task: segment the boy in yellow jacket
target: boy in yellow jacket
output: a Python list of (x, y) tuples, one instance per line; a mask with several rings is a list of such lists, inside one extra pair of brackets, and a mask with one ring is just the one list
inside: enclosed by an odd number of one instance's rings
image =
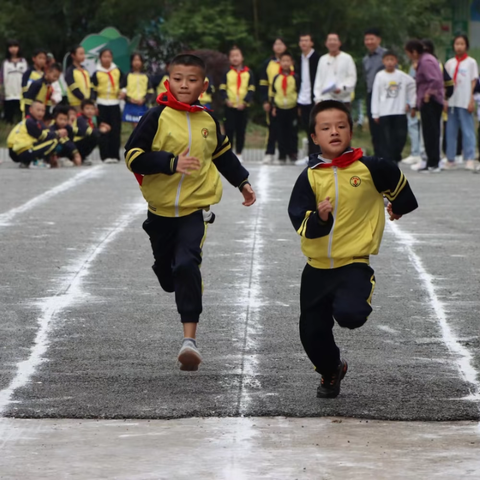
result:
[(148, 205), (148, 216), (143, 226), (150, 239), (155, 261), (153, 267), (162, 288), (167, 292), (174, 292), (178, 310), (184, 331), (184, 339), (178, 357), (181, 370), (196, 371), (202, 359), (196, 344), (197, 326), (202, 309), (202, 282), (200, 270), (203, 243), (206, 237), (207, 223), (212, 223), (215, 216), (209, 211), (210, 206), (219, 202), (222, 195), (222, 187), (219, 172), (234, 186), (239, 188), (244, 198), (243, 206), (251, 206), (255, 201), (255, 194), (248, 180), (248, 173), (233, 153), (228, 137), (222, 135), (218, 122), (197, 99), (207, 88), (204, 62), (199, 57), (183, 53), (173, 59), (169, 67), (169, 80), (166, 84), (167, 91), (156, 99), (159, 106), (149, 110), (142, 118), (126, 145), (126, 164), (135, 175)]
[(316, 394), (320, 398), (334, 398), (340, 393), (340, 383), (347, 371), (347, 361), (340, 359), (340, 353), (333, 336), (334, 319), (342, 327), (352, 329), (360, 328), (367, 320), (372, 310), (371, 301), (375, 284), (374, 272), (369, 263), (369, 257), (378, 253), (385, 225), (384, 196), (389, 200), (387, 210), (392, 221), (418, 208), (417, 202), (404, 175), (394, 162), (374, 157), (365, 157), (360, 149), (351, 149), (350, 144), (352, 137), (352, 117), (345, 104), (337, 101), (329, 100), (318, 103), (312, 110), (310, 128), (311, 136), (315, 144), (319, 145), (322, 153), (310, 155), (308, 167), (302, 172), (293, 189), (288, 210), (291, 221), (296, 231), (302, 238), (302, 250), (308, 261), (302, 274), (300, 300), (301, 307), (300, 328), (301, 341), (309, 358), (323, 378)]

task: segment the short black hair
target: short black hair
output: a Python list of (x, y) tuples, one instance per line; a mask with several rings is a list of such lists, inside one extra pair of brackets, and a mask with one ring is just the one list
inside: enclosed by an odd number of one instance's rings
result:
[(386, 50), (383, 55), (382, 58), (384, 58), (388, 56), (392, 56), (398, 59), (398, 56), (395, 51), (391, 50)]
[(315, 134), (316, 120), (317, 115), (321, 112), (327, 110), (333, 109), (343, 111), (347, 116), (348, 122), (350, 126), (351, 131), (353, 131), (353, 121), (352, 116), (350, 111), (344, 103), (334, 100), (326, 100), (318, 103), (314, 106), (312, 110), (310, 115), (310, 119), (309, 128), (310, 134)]
[(67, 105), (68, 109), (67, 108), (68, 112), (73, 111), (77, 114), (78, 113), (75, 107), (71, 105)]
[(293, 56), (290, 52), (286, 51), (282, 53), (279, 57), (280, 61), (283, 57), (287, 56), (291, 58), (293, 61)]
[(466, 45), (466, 50), (469, 50), (470, 46), (469, 39), (467, 35), (463, 34), (456, 34), (453, 39), (452, 46), (453, 46), (455, 42), (458, 38), (462, 38), (465, 41)]
[(57, 104), (53, 110), (53, 117), (56, 118), (57, 118), (58, 115), (64, 115), (68, 116), (68, 113), (70, 109), (68, 105), (59, 104), (58, 106)]
[(313, 43), (313, 37), (311, 33), (309, 32), (303, 32), (299, 34), (299, 38), (306, 37), (308, 36)]
[(409, 40), (405, 45), (405, 50), (411, 53), (415, 50), (419, 55), (424, 53), (425, 51), (426, 53), (426, 49), (424, 45), (421, 40), (416, 39), (412, 39), (414, 40)]
[(236, 45), (233, 45), (229, 50), (229, 54), (233, 51), (237, 50), (241, 52), (243, 56), (243, 53), (240, 47)]
[(381, 34), (380, 29), (379, 29), (375, 27), (371, 27), (373, 28), (369, 28), (364, 31), (364, 36), (369, 35), (374, 35), (378, 37), (381, 37)]
[(58, 63), (53, 63), (46, 69), (49, 71), (55, 70), (61, 73), (62, 71), (62, 66)]
[(35, 99), (35, 101), (34, 99), (28, 108), (31, 109), (29, 108), (36, 104), (40, 104), (45, 106), (45, 105), (42, 101)]
[(47, 55), (47, 51), (45, 49), (41, 48), (36, 48), (33, 52), (32, 56), (33, 58), (36, 57), (41, 54)]
[(14, 39), (8, 39), (6, 45), (6, 51), (5, 58), (9, 60), (11, 59), (11, 53), (9, 52), (9, 48), (13, 46), (15, 46), (19, 47), (19, 50), (17, 56), (19, 58), (23, 58), (23, 54), (20, 47), (18, 40)]
[(69, 54), (70, 52), (70, 56), (71, 56), (75, 55), (77, 51), (79, 48), (83, 48), (82, 45), (78, 44), (75, 45), (71, 48)]
[(201, 70), (204, 77), (206, 76), (206, 67), (205, 63), (202, 58), (196, 55), (188, 53), (180, 54), (174, 57), (169, 65), (169, 71), (173, 67), (178, 65), (189, 66), (193, 66), (197, 67)]
[(106, 47), (104, 48), (102, 48), (99, 52), (98, 58), (100, 59), (105, 52), (110, 52), (113, 58), (113, 53), (111, 49)]
[(83, 99), (81, 103), (81, 109), (83, 110), (85, 106), (96, 106), (94, 101), (91, 99)]
[(425, 51), (433, 55), (435, 55), (435, 47), (433, 43), (430, 39), (426, 38), (421, 40), (425, 48)]
[(336, 35), (339, 41), (341, 41), (339, 33), (338, 33), (334, 31), (330, 32), (329, 32), (326, 37), (327, 40), (329, 36), (332, 35)]

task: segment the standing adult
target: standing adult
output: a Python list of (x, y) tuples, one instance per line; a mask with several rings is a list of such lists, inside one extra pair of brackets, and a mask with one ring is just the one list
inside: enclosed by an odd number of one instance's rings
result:
[(475, 157), (476, 141), (473, 114), (475, 107), (474, 92), (479, 76), (477, 61), (467, 54), (469, 47), (469, 41), (467, 35), (458, 35), (454, 38), (453, 45), (455, 53), (455, 57), (447, 61), (445, 65), (445, 69), (453, 79), (454, 85), (454, 89), (453, 94), (445, 105), (445, 109), (448, 109), (448, 116), (446, 132), (446, 151), (448, 163), (446, 164), (446, 168), (455, 168), (455, 157), (457, 149), (457, 138), (460, 127), (462, 134), (462, 143), (466, 170), (475, 170)]
[[(315, 103), (313, 88), (315, 81), (320, 56), (313, 48), (314, 44), (311, 33), (302, 33), (299, 37), (299, 46), (302, 53), (298, 64), (299, 66), (298, 73), (300, 81), (300, 88), (298, 98), (298, 107), (301, 124), (307, 135), (308, 141), (308, 155), (314, 153), (318, 152), (318, 147), (313, 142), (310, 135), (309, 124), (311, 111)], [(296, 164), (301, 165), (308, 163), (308, 156), (306, 158), (297, 160)]]
[(285, 42), (282, 37), (277, 37), (274, 42), (272, 47), (273, 51), (273, 56), (269, 57), (264, 63), (260, 75), (259, 88), (261, 99), (263, 103), (263, 108), (267, 116), (268, 134), (267, 145), (263, 164), (271, 164), (274, 159), (276, 145), (277, 141), (276, 134), (276, 118), (271, 114), (272, 107), (271, 100), (273, 96), (272, 87), (274, 78), (281, 72), (280, 61), (280, 56), (287, 51), (287, 47)]
[(367, 55), (363, 59), (363, 67), (366, 81), (367, 93), (366, 101), (367, 113), (369, 124), (369, 128), (375, 156), (380, 156), (381, 148), (381, 129), (379, 124), (373, 120), (371, 110), (372, 90), (376, 74), (384, 68), (382, 61), (386, 49), (380, 46), (381, 42), (380, 31), (375, 28), (369, 28), (364, 33), (364, 44), (368, 51)]
[(357, 78), (357, 74), (355, 64), (352, 57), (348, 54), (340, 50), (342, 44), (337, 33), (329, 33), (325, 44), (329, 52), (321, 57), (318, 66), (314, 86), (314, 99), (316, 103), (326, 100), (334, 100), (342, 102), (350, 109), (351, 105), (351, 96), (355, 89)]
[(4, 120), (9, 124), (13, 124), (21, 119), (20, 101), (22, 97), (22, 76), (27, 71), (28, 67), (27, 61), (22, 56), (18, 41), (14, 40), (8, 40), (6, 48), (6, 56), (0, 71), (0, 84), (3, 85), (4, 93)]
[(443, 75), (436, 58), (425, 50), (423, 43), (419, 40), (410, 40), (405, 46), (405, 50), (408, 56), (412, 61), (417, 63), (416, 81), (417, 89), (417, 107), (421, 115), (421, 124), (427, 158), (427, 166), (422, 171), (436, 173), (441, 171), (439, 166), (440, 156), (441, 116), (443, 110), (444, 94), (444, 90)]

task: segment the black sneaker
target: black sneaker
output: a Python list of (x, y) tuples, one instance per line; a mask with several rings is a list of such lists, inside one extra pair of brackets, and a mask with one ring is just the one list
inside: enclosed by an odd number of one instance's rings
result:
[(321, 383), (317, 390), (317, 398), (335, 398), (339, 395), (340, 391), (340, 381), (344, 378), (346, 374), (348, 369), (348, 365), (346, 361), (342, 360), (336, 371), (332, 374), (328, 375), (322, 375)]

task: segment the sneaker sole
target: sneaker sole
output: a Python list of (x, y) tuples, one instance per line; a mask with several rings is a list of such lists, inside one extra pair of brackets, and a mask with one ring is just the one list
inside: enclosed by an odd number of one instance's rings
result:
[(201, 356), (194, 350), (190, 348), (186, 348), (178, 357), (178, 360), (180, 364), (180, 371), (197, 371), (199, 366), (202, 361)]

